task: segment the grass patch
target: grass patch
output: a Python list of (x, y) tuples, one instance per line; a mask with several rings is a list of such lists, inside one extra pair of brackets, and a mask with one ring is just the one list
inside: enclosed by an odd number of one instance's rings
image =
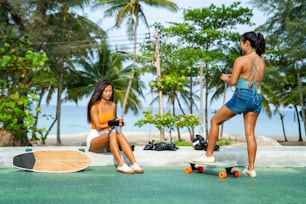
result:
[(232, 141), (228, 139), (220, 139), (217, 141), (217, 145), (222, 146), (224, 146), (231, 145)]
[[(229, 139), (220, 139), (217, 141), (217, 145), (221, 146), (225, 146), (233, 144), (231, 143), (233, 142)], [(188, 141), (180, 141), (176, 140), (178, 141), (172, 142), (177, 146), (192, 146), (192, 143)], [(159, 142), (158, 140), (157, 144)]]
[(173, 143), (177, 146), (192, 146), (192, 143), (191, 142), (183, 141), (176, 141)]

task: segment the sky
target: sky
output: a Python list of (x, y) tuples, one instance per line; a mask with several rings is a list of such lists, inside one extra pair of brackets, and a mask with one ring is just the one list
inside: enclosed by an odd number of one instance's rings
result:
[[(159, 8), (149, 7), (142, 3), (143, 10), (146, 16), (149, 25), (153, 25), (155, 22), (159, 22), (166, 26), (168, 22), (183, 22), (183, 16), (182, 14), (184, 9), (191, 9), (207, 7), (213, 4), (219, 6), (223, 5), (228, 6), (236, 1), (234, 0), (171, 0), (178, 5), (179, 11), (177, 12), (172, 12), (168, 10)], [(113, 49), (118, 49), (118, 47), (125, 47), (124, 50), (129, 52), (133, 52), (133, 41), (128, 41), (126, 33), (126, 28), (124, 27), (117, 29), (112, 28), (115, 22), (113, 18), (109, 18), (103, 19), (103, 11), (101, 7), (100, 8), (83, 10), (85, 11), (82, 14), (86, 16), (93, 21), (99, 25), (108, 32), (108, 37)], [(241, 7), (249, 7), (253, 9), (254, 15), (251, 21), (257, 24), (253, 27), (245, 26), (239, 26), (239, 33), (244, 33), (244, 32), (252, 30), (257, 26), (264, 23), (265, 19), (260, 11), (251, 7), (251, 4), (248, 4), (249, 0), (241, 0)], [(138, 41), (144, 40), (145, 34), (149, 33), (154, 36), (154, 30), (151, 28), (147, 28), (144, 24), (140, 22), (137, 32), (138, 32)]]
[[(171, 12), (165, 9), (154, 8), (147, 6), (143, 5), (143, 9), (144, 11), (149, 25), (159, 22), (166, 26), (168, 22), (183, 22), (183, 16), (182, 14), (184, 9), (190, 9), (207, 7), (212, 4), (219, 6), (223, 4), (227, 6), (236, 1), (233, 0), (171, 0), (179, 6), (179, 12)], [(118, 29), (111, 29), (114, 24), (114, 18), (107, 18), (102, 20), (103, 15), (103, 11), (100, 7), (99, 9), (86, 9), (80, 13), (86, 16), (94, 22), (101, 26), (108, 34), (109, 42), (113, 50), (122, 48), (126, 51), (132, 53), (132, 47), (133, 43), (132, 41), (128, 41), (125, 27)], [(264, 23), (265, 22), (265, 18), (262, 13), (258, 10), (251, 7), (251, 4), (248, 4), (249, 0), (240, 0), (242, 7), (248, 7), (253, 9), (254, 16), (253, 16), (252, 20), (256, 25), (252, 27), (246, 26), (238, 26), (238, 32), (242, 33), (253, 30), (256, 27)], [(144, 40), (144, 38), (146, 33), (151, 33), (151, 37), (154, 32), (154, 30), (146, 28), (143, 24), (140, 24), (138, 30), (138, 41)], [(143, 101), (144, 106), (148, 106), (152, 99), (147, 88), (144, 92), (146, 100)], [(147, 82), (152, 79), (152, 75), (143, 75), (143, 80)], [(79, 102), (79, 105), (87, 105), (88, 99), (89, 98), (85, 98)], [(221, 100), (214, 103), (211, 108), (217, 107), (221, 105)], [(56, 95), (52, 99), (51, 104), (56, 104)], [(75, 103), (67, 102), (63, 105), (73, 105)]]

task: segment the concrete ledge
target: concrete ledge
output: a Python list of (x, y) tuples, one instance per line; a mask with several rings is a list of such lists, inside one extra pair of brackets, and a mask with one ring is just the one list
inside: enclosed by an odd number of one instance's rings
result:
[[(295, 147), (281, 146), (271, 146), (258, 147), (256, 162), (255, 167), (306, 167), (306, 147), (294, 146)], [(165, 151), (143, 150), (143, 146), (136, 146), (134, 153), (138, 163), (143, 166), (187, 166), (184, 162), (186, 160), (192, 160), (202, 155), (204, 151), (197, 151), (190, 147), (181, 147), (176, 151)], [(86, 147), (80, 146), (38, 146), (36, 147), (29, 147), (34, 151), (44, 149), (58, 149), (79, 150), (79, 148), (85, 148), (85, 153), (89, 155), (92, 159), (92, 163), (91, 166), (104, 166), (115, 165), (116, 163), (111, 153), (92, 153), (87, 151)], [(240, 146), (228, 146), (220, 148), (220, 151), (215, 152), (215, 159), (221, 161), (226, 161), (235, 160), (239, 163), (247, 163), (247, 151), (246, 147)], [(12, 162), (14, 156), (25, 152), (27, 147), (2, 147), (0, 150), (0, 168), (13, 167)]]

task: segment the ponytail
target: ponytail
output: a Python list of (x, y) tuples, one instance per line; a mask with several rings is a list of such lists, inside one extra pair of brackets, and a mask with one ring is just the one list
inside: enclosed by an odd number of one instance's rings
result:
[(257, 54), (260, 56), (265, 53), (265, 40), (262, 34), (260, 33), (251, 32), (247, 32), (242, 35), (242, 41), (244, 41), (244, 42), (248, 40), (250, 42), (251, 46), (251, 47), (255, 49)]
[(258, 32), (257, 35), (257, 40), (256, 53), (260, 56), (265, 53), (265, 40), (262, 34)]

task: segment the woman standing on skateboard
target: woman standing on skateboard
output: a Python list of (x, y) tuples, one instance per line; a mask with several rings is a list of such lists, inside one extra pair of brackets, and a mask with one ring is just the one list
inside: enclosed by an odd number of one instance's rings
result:
[(208, 147), (206, 153), (201, 158), (193, 160), (199, 162), (215, 162), (214, 153), (214, 148), (218, 138), (219, 132), (219, 125), (236, 115), (243, 113), (244, 121), (245, 133), (247, 144), (249, 165), (244, 170), (242, 173), (247, 176), (256, 177), (256, 172), (254, 168), (255, 159), (256, 157), (257, 145), (254, 131), (257, 119), (262, 107), (261, 82), (263, 81), (265, 70), (265, 64), (264, 60), (261, 56), (265, 51), (265, 41), (263, 36), (261, 33), (247, 32), (242, 35), (240, 42), (240, 48), (244, 54), (235, 60), (231, 74), (222, 74), (220, 78), (229, 85), (236, 86), (236, 88), (233, 96), (226, 104), (221, 107), (211, 119), (210, 124), (210, 131), (208, 137)]
[[(125, 136), (120, 132), (115, 131), (111, 131), (111, 127), (108, 125), (108, 121), (116, 118), (116, 106), (113, 100), (114, 96), (114, 90), (113, 85), (110, 81), (106, 80), (100, 80), (97, 84), (93, 93), (89, 101), (87, 109), (87, 118), (88, 122), (92, 124), (92, 128), (87, 138), (87, 146), (90, 152), (100, 153), (104, 149), (109, 148), (113, 154), (118, 164), (117, 171), (121, 173), (131, 174), (136, 173), (144, 173), (143, 169), (139, 166), (135, 159), (134, 155), (128, 142)], [(131, 165), (132, 166), (128, 166), (124, 161), (121, 156), (119, 146), (130, 161)], [(119, 118), (119, 127), (123, 127), (123, 120)]]

